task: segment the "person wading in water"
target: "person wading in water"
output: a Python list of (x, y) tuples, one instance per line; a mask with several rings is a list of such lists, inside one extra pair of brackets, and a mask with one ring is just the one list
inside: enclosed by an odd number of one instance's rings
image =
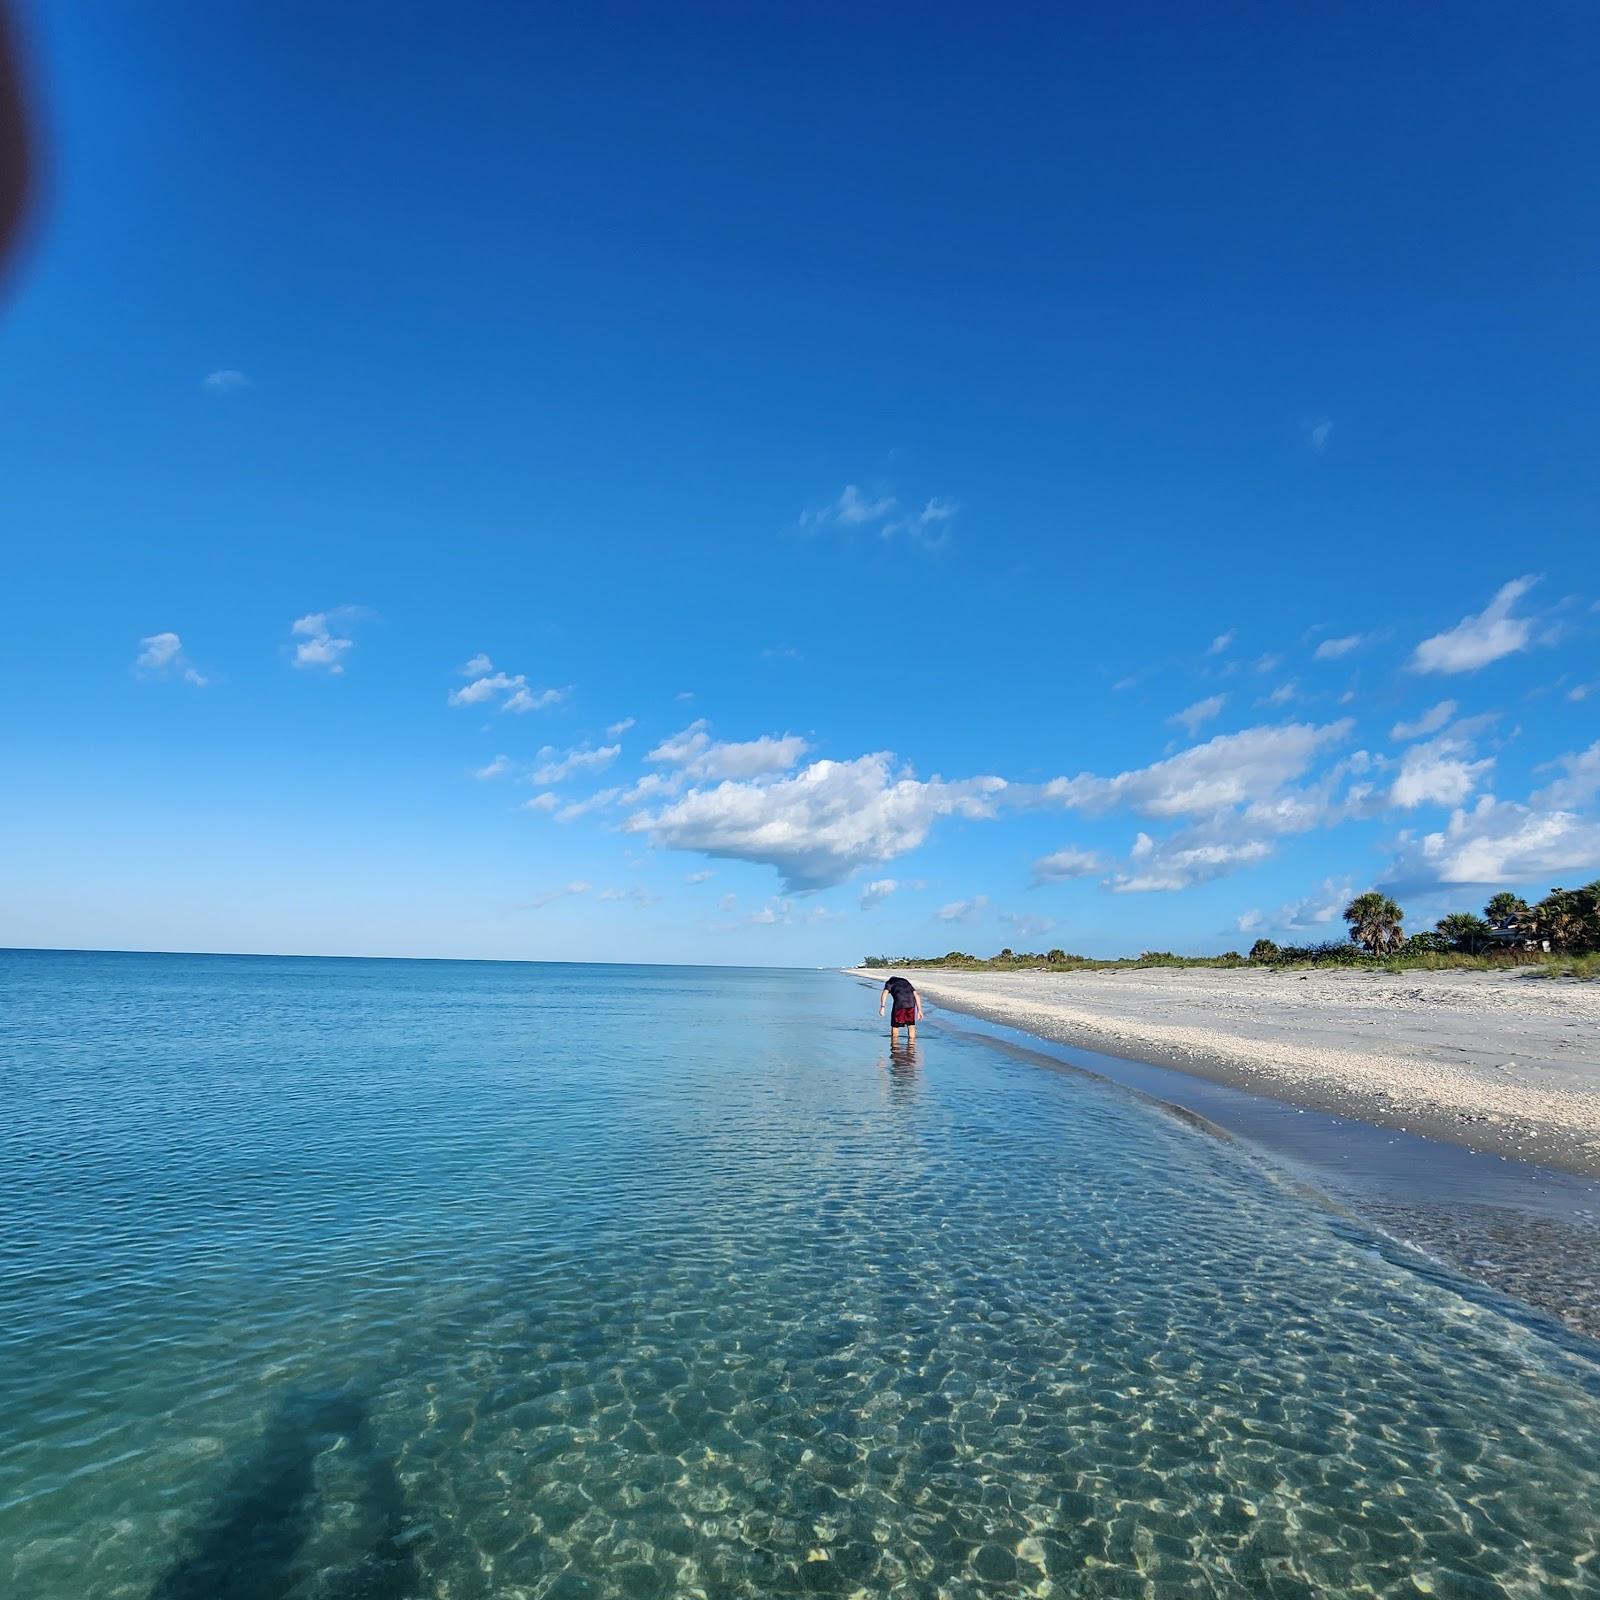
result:
[(907, 1044), (915, 1043), (915, 1024), (923, 1014), (920, 998), (912, 983), (896, 974), (886, 981), (880, 994), (880, 1017), (884, 1014), (885, 1004), (891, 1004), (891, 1048), (893, 1047), (898, 1029), (903, 1026), (907, 1028)]

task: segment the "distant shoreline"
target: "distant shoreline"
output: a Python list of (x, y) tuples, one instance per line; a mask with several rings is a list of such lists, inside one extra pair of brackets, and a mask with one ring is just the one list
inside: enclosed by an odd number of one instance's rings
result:
[[(1156, 1064), (1300, 1106), (1589, 1177), (1600, 1177), (1600, 989), (1594, 985), (1488, 972), (1277, 971), (1270, 969), (1127, 969), (1098, 972), (966, 972), (904, 966), (926, 1000), (1072, 1046)], [(885, 970), (854, 968), (852, 974), (882, 983)]]

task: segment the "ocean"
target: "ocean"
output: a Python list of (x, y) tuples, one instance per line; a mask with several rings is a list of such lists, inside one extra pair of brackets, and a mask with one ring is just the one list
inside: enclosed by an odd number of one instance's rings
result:
[(0, 1589), (19, 1600), (332, 1600), (809, 1595), (1594, 1595), (1600, 1493), (1600, 1372), (1594, 1347), (1391, 1244), (1289, 1182), (1268, 1159), (1116, 1087), (928, 1022), (912, 1057), (891, 1055), (872, 991), (838, 974), (764, 970), (0, 951)]

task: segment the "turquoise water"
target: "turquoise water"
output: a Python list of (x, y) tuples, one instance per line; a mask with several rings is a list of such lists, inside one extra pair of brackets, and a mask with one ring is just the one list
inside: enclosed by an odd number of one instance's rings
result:
[(928, 1026), (915, 1065), (890, 1060), (870, 992), (835, 974), (0, 952), (0, 1589), (23, 1600), (835, 1595), (1550, 1595), (1599, 1593), (1600, 1389), (1589, 1353), (1403, 1259), (1278, 1182), (1250, 1156), (1109, 1087)]

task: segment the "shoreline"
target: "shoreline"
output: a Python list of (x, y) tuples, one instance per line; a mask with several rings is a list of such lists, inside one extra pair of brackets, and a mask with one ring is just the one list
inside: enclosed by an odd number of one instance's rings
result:
[[(1272, 1071), (1258, 1057), (1283, 1047), (1271, 1025), (1275, 1009), (1304, 1024), (1299, 990), (1249, 999), (1269, 1014), (1253, 1031), (1224, 1037), (1221, 1049), (1205, 1053), (1129, 1023), (1130, 996), (1116, 996), (1119, 1012), (1085, 1026), (1077, 994), (1064, 1017), (1050, 1015), (1049, 996), (1018, 985), (1061, 984), (1066, 974), (955, 974), (905, 967), (930, 1006), (930, 1023), (944, 1010), (958, 1032), (978, 1030), (998, 1044), (1106, 1080), (1255, 1147), (1265, 1160), (1320, 1192), (1326, 1201), (1454, 1272), (1533, 1308), (1589, 1340), (1600, 1340), (1600, 1172), (1584, 1139), (1523, 1113), (1509, 1120), (1465, 1122), (1394, 1089), (1380, 1102), (1366, 1079), (1354, 1089), (1329, 1070), (1319, 1083)], [(1599, 1034), (1591, 1032), (1570, 1061), (1545, 1065), (1546, 1075), (1576, 1079), (1568, 1093), (1593, 1107), (1600, 1098)], [(1481, 1055), (1495, 1056), (1504, 1041), (1473, 1008)], [(1445, 1082), (1458, 1101), (1475, 1080), (1469, 1071)], [(855, 968), (848, 975), (879, 985), (884, 971)], [(1424, 1071), (1430, 1062), (1405, 1057), (1403, 1071)], [(1324, 1051), (1318, 1061), (1343, 1065), (1343, 1053)], [(1354, 1001), (1375, 998), (1357, 988)]]
[[(1304, 1108), (1589, 1178), (1600, 1178), (1600, 987), (1570, 981), (1479, 973), (1276, 972), (1269, 969), (1128, 969), (1114, 973), (960, 972), (905, 966), (925, 1001), (1075, 1048), (1157, 1066)], [(851, 968), (851, 976), (882, 982), (880, 969)]]

